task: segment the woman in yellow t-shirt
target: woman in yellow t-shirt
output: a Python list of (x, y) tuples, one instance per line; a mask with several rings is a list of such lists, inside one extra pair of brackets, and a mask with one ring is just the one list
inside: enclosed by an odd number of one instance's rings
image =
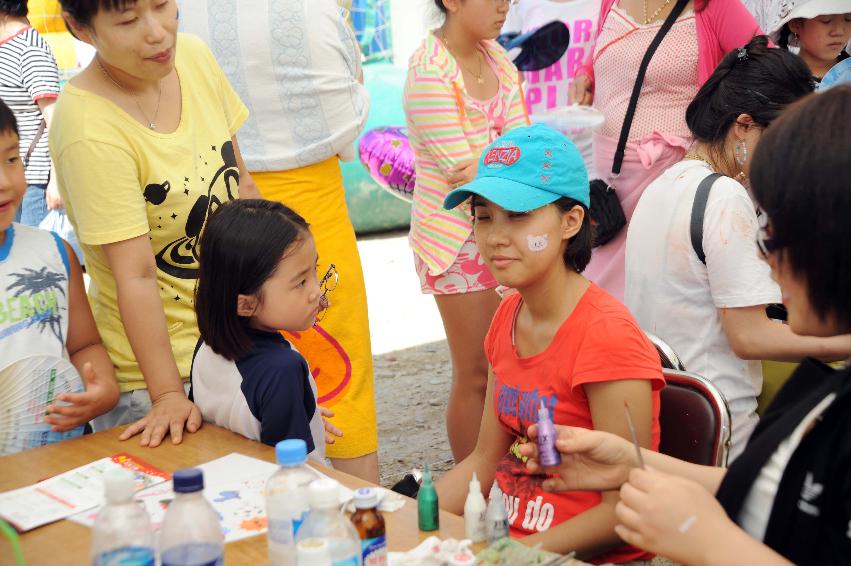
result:
[(50, 138), (61, 195), (84, 252), (87, 269), (92, 279), (89, 292), (97, 325), (115, 367), (122, 394), (117, 408), (94, 422), (96, 430), (133, 422), (121, 435), (123, 440), (141, 432), (141, 445), (157, 446), (169, 432), (174, 443), (180, 443), (184, 428), (192, 433), (201, 426), (200, 410), (187, 398), (184, 388), (198, 334), (192, 300), (198, 269), (198, 241), (210, 213), (229, 199), (260, 196), (243, 164), (235, 134), (249, 114), (205, 45), (196, 38), (178, 33), (176, 0), (138, 0), (134, 2), (61, 0), (63, 15), (75, 36), (97, 49), (94, 61), (68, 84), (58, 102)]

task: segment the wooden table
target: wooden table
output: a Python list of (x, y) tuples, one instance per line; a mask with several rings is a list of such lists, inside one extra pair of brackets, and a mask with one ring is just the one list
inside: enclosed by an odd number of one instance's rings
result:
[[(22, 487), (119, 452), (126, 452), (168, 472), (198, 465), (234, 452), (274, 463), (274, 449), (213, 425), (206, 424), (195, 434), (186, 433), (182, 444), (175, 446), (167, 438), (164, 444), (154, 449), (139, 446), (137, 438), (122, 442), (118, 438), (123, 427), (0, 458), (0, 492)], [(64, 520), (21, 534), (21, 541), (28, 566), (63, 564), (82, 565), (90, 563), (89, 553), (91, 532), (89, 528)], [(399, 551), (410, 550), (431, 534), (446, 538), (464, 539), (463, 518), (444, 511), (440, 512), (440, 531), (432, 533), (423, 533), (418, 530), (416, 501), (409, 499), (399, 511), (384, 514), (387, 527), (387, 541), (390, 550)], [(265, 534), (225, 545), (226, 562), (233, 565), (267, 564), (267, 548)], [(323, 472), (351, 488), (370, 486), (368, 482), (338, 471), (323, 468)], [(12, 564), (11, 549), (5, 538), (0, 537), (0, 565)]]

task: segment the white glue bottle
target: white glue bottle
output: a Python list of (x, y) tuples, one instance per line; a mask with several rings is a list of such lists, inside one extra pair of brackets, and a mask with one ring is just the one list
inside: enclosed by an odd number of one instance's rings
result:
[(490, 500), (487, 507), (486, 516), (486, 525), (488, 542), (490, 543), (509, 536), (508, 518), (503, 499), (503, 494), (498, 484), (495, 479), (490, 494)]
[(487, 538), (486, 518), (487, 506), (475, 471), (469, 484), (469, 490), (464, 507), (465, 537), (475, 543), (485, 542)]

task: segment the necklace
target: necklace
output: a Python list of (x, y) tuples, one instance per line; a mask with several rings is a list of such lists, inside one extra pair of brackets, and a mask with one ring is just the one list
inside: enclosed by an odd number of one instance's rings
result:
[(695, 152), (688, 152), (683, 158), (683, 160), (695, 160), (700, 161), (708, 165), (713, 171), (716, 169), (712, 163), (702, 156)]
[(462, 62), (454, 53), (444, 32), (441, 31), (441, 38), (446, 45), (447, 48), (455, 59), (458, 64), (460, 65), (472, 75), (476, 78), (477, 84), (484, 84), (482, 55), (478, 50), (476, 51), (479, 68), (478, 74)]
[(95, 59), (100, 70), (118, 89), (133, 97), (139, 111), (147, 123), (150, 130), (156, 130), (157, 127), (156, 122), (159, 110), (162, 94), (162, 82), (159, 83), (159, 90), (156, 108), (154, 114), (153, 119), (149, 119), (147, 115), (143, 109), (138, 97), (129, 92), (128, 90), (114, 79), (101, 63), (99, 58)]
[(657, 20), (660, 13), (670, 4), (671, 0), (667, 0), (648, 18), (647, 14), (648, 12), (648, 0), (644, 0), (643, 7), (644, 25), (648, 25), (653, 22)]

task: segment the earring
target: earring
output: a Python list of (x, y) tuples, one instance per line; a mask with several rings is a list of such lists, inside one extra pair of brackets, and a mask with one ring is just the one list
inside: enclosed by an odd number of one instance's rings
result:
[(800, 45), (799, 34), (792, 32), (788, 40), (788, 46), (791, 47), (796, 47), (794, 48), (800, 47)]
[(747, 143), (743, 140), (739, 140), (736, 144), (734, 151), (735, 159), (737, 163), (740, 167), (746, 163), (748, 159), (748, 150)]

